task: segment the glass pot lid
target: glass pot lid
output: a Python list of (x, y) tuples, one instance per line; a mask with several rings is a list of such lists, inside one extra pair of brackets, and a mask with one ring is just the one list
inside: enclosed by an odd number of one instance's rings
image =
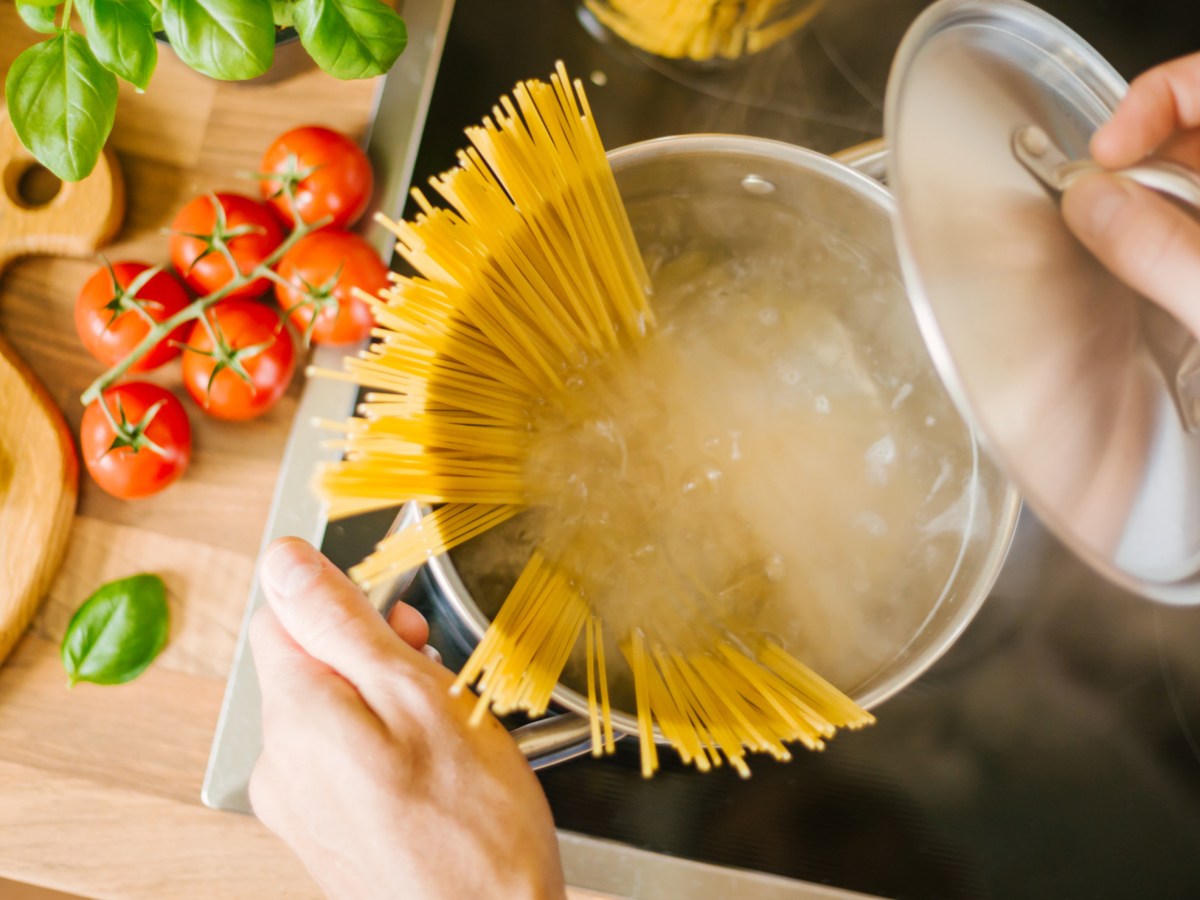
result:
[(905, 35), (891, 70), (885, 112), (889, 183), (897, 201), (895, 228), (904, 277), (931, 356), (959, 409), (1038, 515), (1069, 547), (1105, 576), (1148, 597), (1175, 604), (1200, 604), (1200, 447), (1190, 383), (1200, 381), (1200, 353), (1183, 325), (1110, 275), (1067, 231), (1053, 190), (1019, 156), (1048, 148), (1070, 160), (1086, 160), (1091, 133), (1108, 118), (1128, 86), (1112, 67), (1078, 36), (1051, 16), (1020, 0), (940, 0), (923, 13)]

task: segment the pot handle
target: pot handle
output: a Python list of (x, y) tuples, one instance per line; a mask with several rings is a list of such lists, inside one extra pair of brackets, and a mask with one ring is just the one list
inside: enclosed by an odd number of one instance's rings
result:
[(854, 146), (833, 154), (832, 158), (883, 184), (887, 184), (886, 173), (886, 166), (888, 151), (884, 138), (877, 138)]
[(545, 768), (588, 753), (591, 749), (591, 723), (586, 719), (572, 713), (560, 713), (515, 729), (510, 733), (534, 770)]
[[(562, 713), (547, 717), (514, 730), (511, 734), (535, 771), (591, 752), (591, 728), (589, 720), (571, 713)], [(416, 574), (417, 568), (385, 579), (367, 587), (367, 595), (372, 604), (385, 616), (410, 586)], [(388, 531), (388, 537), (400, 530), (415, 526), (420, 520), (422, 511), (418, 503), (411, 501), (404, 504)]]

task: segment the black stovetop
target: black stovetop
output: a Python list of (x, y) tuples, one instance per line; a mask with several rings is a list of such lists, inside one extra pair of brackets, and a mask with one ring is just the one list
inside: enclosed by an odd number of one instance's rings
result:
[[(639, 776), (635, 745), (622, 746), (614, 760), (579, 759), (540, 773), (559, 827), (685, 858), (758, 870), (893, 898), (1196, 898), (1200, 889), (1200, 610), (1164, 608), (1130, 596), (1089, 573), (1026, 513), (998, 586), (964, 636), (922, 679), (880, 708), (876, 727), (836, 739), (823, 754), (803, 754), (787, 765), (756, 759), (748, 782), (727, 771), (703, 775), (671, 762), (649, 783)], [(416, 172), (418, 181), (450, 166), (466, 125), (476, 121), (519, 79), (547, 75), (558, 57), (585, 80), (607, 147), (660, 135), (701, 131), (739, 132), (784, 139), (829, 153), (879, 135), (886, 69), (904, 28), (927, 3), (916, 0), (833, 0), (808, 34), (747, 67), (706, 72), (656, 65), (595, 41), (576, 23), (569, 0), (458, 0)], [(1128, 77), (1161, 60), (1200, 46), (1200, 7), (1166, 1), (1048, 0), (1041, 5), (1079, 32)], [(342, 565), (360, 559), (389, 524), (378, 515), (330, 527), (323, 549)], [(410, 598), (432, 618), (435, 645), (441, 640), (436, 611), (419, 585)], [(449, 664), (462, 658), (442, 642)]]

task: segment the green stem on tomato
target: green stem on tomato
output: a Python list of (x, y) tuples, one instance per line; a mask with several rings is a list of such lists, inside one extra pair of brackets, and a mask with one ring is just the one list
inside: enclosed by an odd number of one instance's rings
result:
[(82, 394), (81, 402), (86, 406), (127, 372), (129, 368), (178, 327), (191, 321), (203, 318), (206, 311), (228, 296), (232, 292), (261, 277), (270, 277), (267, 273), (299, 240), (328, 223), (329, 216), (310, 224), (296, 216), (297, 226), (274, 251), (265, 258), (248, 273), (242, 273), (235, 267), (237, 275), (219, 289), (195, 300), (174, 315), (153, 326), (138, 344), (121, 361), (97, 378)]
[(269, 270), (263, 273), (267, 279), (282, 287), (294, 290), (300, 290), (296, 285), (273, 270)]
[(101, 396), (97, 398), (98, 405), (113, 430), (114, 434), (121, 434), (121, 428), (111, 411), (107, 405), (106, 398)]

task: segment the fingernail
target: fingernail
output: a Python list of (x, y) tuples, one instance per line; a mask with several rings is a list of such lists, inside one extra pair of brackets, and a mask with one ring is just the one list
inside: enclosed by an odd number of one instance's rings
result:
[(442, 658), (440, 653), (434, 646), (427, 644), (421, 648), (421, 651), (424, 655), (435, 663), (440, 665), (442, 662)]
[(1064, 199), (1064, 212), (1073, 229), (1078, 233), (1086, 235), (1101, 235), (1105, 233), (1114, 219), (1130, 200), (1130, 194), (1115, 177), (1107, 175), (1090, 175), (1080, 179), (1070, 187)]
[(265, 586), (280, 597), (294, 596), (313, 582), (319, 575), (323, 568), (319, 554), (309, 545), (301, 541), (286, 541), (272, 546), (261, 563), (262, 578)]

